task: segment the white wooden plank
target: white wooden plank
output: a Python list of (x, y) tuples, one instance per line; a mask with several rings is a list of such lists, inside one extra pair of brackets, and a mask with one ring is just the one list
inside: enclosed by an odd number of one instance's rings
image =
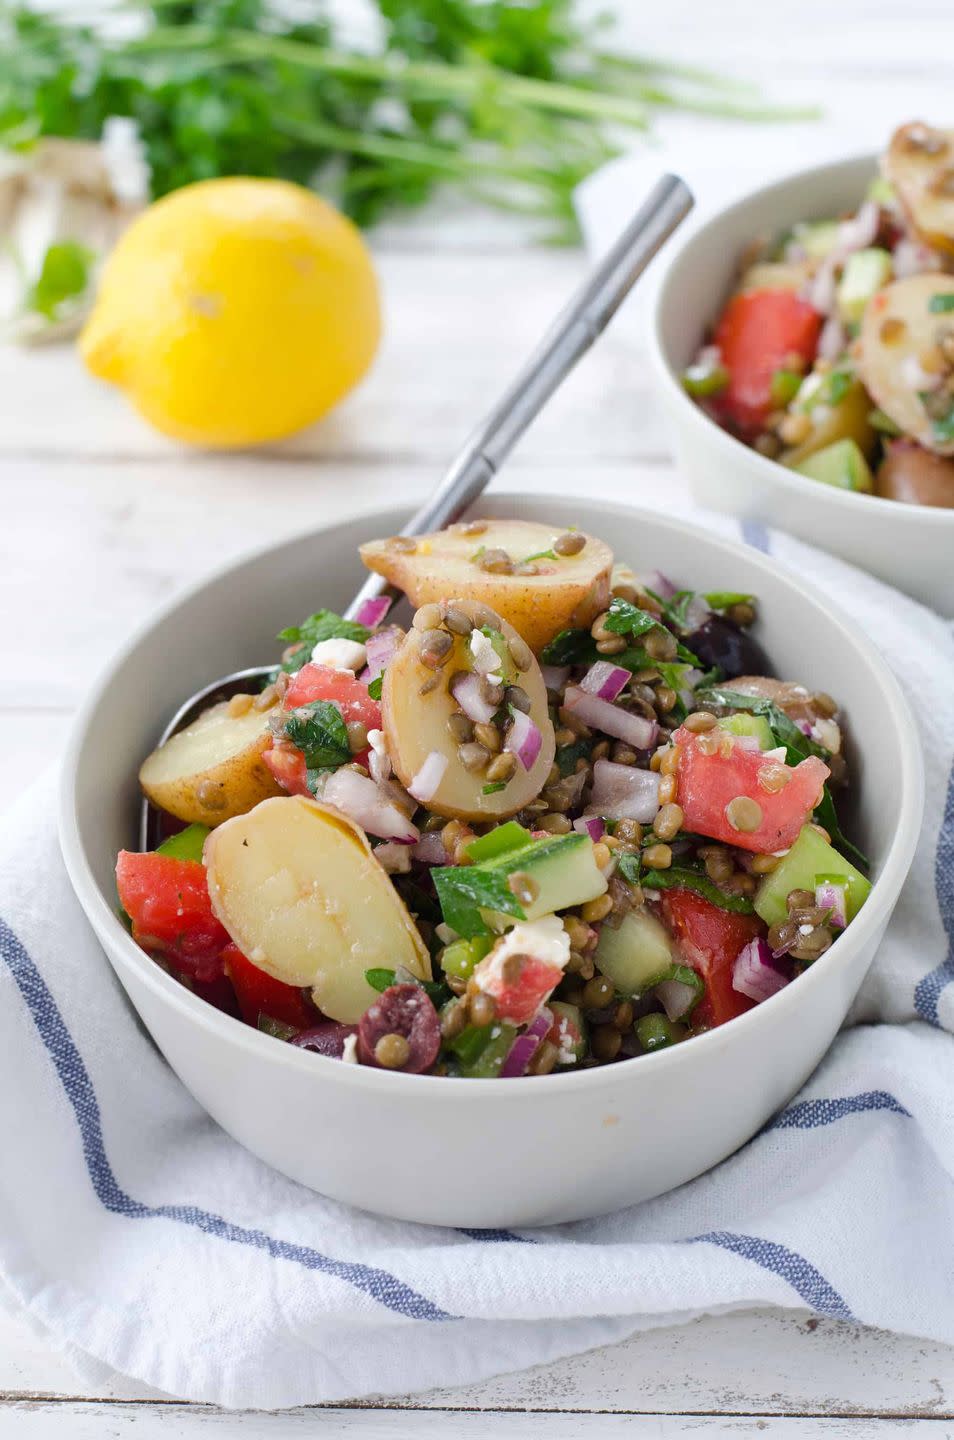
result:
[[(817, 1414), (894, 1415), (910, 1419), (954, 1413), (954, 1348), (838, 1322), (779, 1311), (748, 1311), (701, 1319), (688, 1325), (648, 1331), (618, 1345), (470, 1386), (380, 1402), (395, 1408), (546, 1412)], [(0, 1316), (0, 1396), (40, 1398), (60, 1397), (127, 1400), (156, 1398), (157, 1392), (118, 1375), (106, 1384), (79, 1382), (70, 1364), (17, 1316)]]
[[(323, 423), (275, 450), (285, 457), (318, 456), (354, 460), (426, 458), (446, 462), (521, 365), (585, 271), (580, 251), (545, 251), (486, 255), (381, 253), (378, 257), (385, 311), (384, 341), (376, 363), (363, 385)], [(55, 346), (26, 350), (0, 345), (0, 457), (28, 454), (68, 460), (88, 458), (169, 460), (188, 471), (198, 456), (163, 439), (141, 420), (116, 390), (89, 377), (71, 346)], [(589, 355), (524, 441), (523, 454), (550, 459), (644, 456), (664, 453), (665, 437), (651, 413), (649, 382), (638, 361), (608, 337)]]
[[(803, 1417), (717, 1417), (631, 1416), (600, 1414), (565, 1416), (550, 1414), (533, 1416), (502, 1412), (408, 1412), (337, 1409), (281, 1412), (228, 1412), (184, 1406), (20, 1402), (0, 1407), (0, 1436), (28, 1440), (98, 1440), (133, 1433), (141, 1440), (173, 1434), (184, 1440), (242, 1435), (270, 1440), (294, 1440), (317, 1432), (326, 1440), (468, 1440), (491, 1433), (502, 1440), (600, 1440), (605, 1437), (632, 1436), (639, 1440), (673, 1440), (690, 1432), (714, 1440), (753, 1434), (769, 1440), (883, 1440), (899, 1432), (896, 1420)], [(919, 1440), (946, 1440), (952, 1430), (945, 1420), (916, 1420), (905, 1423), (904, 1434)]]

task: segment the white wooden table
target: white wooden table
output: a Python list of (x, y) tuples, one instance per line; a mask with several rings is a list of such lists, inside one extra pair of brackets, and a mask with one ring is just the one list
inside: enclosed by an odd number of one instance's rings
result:
[[(580, 255), (527, 249), (509, 227), (461, 213), (389, 230), (375, 239), (387, 314), (385, 346), (370, 380), (323, 426), (272, 453), (221, 458), (180, 451), (148, 432), (118, 396), (86, 377), (68, 348), (29, 354), (0, 347), (0, 806), (6, 803), (55, 757), (90, 678), (126, 635), (177, 587), (246, 549), (351, 513), (421, 496), (480, 412), (497, 394), (582, 272)], [(637, 1336), (620, 1346), (462, 1390), (324, 1410), (238, 1416), (182, 1403), (120, 1378), (95, 1386), (82, 1384), (48, 1340), (34, 1334), (23, 1315), (0, 1312), (0, 1438), (137, 1436), (196, 1435), (399, 1437), (607, 1437), (621, 1432), (666, 1440), (675, 1434), (870, 1437), (911, 1432), (934, 1440), (954, 1435), (954, 1349), (792, 1312), (739, 1312)], [(664, 490), (681, 500), (685, 487), (671, 469), (640, 356), (609, 336), (574, 376), (524, 442), (506, 475), (506, 485), (639, 498)], [(717, 33), (699, 36), (694, 0), (674, 0), (643, 46), (729, 64), (744, 53), (756, 75), (783, 55), (807, 94), (836, 81), (840, 64), (879, 65), (888, 78), (906, 77), (936, 53), (935, 77), (950, 62), (948, 0), (921, 0), (907, 7), (908, 29), (894, 24), (892, 3), (841, 6), (828, 17), (841, 40), (811, 42), (811, 20), (833, 9), (812, 0), (791, 37), (772, 31), (754, 0), (726, 0)]]

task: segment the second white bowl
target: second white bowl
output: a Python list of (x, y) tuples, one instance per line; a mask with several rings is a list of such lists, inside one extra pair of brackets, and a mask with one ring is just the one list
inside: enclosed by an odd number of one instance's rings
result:
[(810, 480), (757, 453), (718, 426), (683, 390), (680, 378), (719, 313), (731, 289), (740, 255), (756, 236), (779, 234), (799, 221), (827, 218), (857, 207), (877, 169), (877, 156), (867, 155), (803, 171), (755, 191), (718, 213), (675, 250), (657, 294), (650, 344), (659, 393), (668, 416), (678, 460), (686, 472), (694, 498), (703, 505), (788, 531), (871, 572), (948, 616), (954, 614), (954, 511), (903, 503), (845, 491)]

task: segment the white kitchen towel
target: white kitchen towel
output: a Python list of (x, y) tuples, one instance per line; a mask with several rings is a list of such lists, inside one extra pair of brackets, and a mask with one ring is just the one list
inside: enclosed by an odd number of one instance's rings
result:
[[(86, 1374), (101, 1382), (105, 1366), (173, 1395), (239, 1407), (277, 1407), (467, 1383), (619, 1339), (636, 1330), (739, 1306), (796, 1307), (954, 1343), (954, 788), (954, 642), (949, 624), (855, 570), (782, 537), (751, 527), (745, 537), (806, 576), (875, 639), (912, 698), (928, 761), (928, 814), (909, 880), (849, 1028), (796, 1100), (737, 1155), (681, 1190), (606, 1218), (535, 1231), (481, 1233), (392, 1223), (326, 1200), (268, 1170), (214, 1125), (176, 1079), (139, 1026), (71, 892), (56, 844), (52, 779), (29, 793), (0, 826), (0, 1272), (14, 1296)], [(733, 522), (707, 516), (710, 528), (737, 535)], [(300, 1143), (321, 1145), (320, 1116)]]

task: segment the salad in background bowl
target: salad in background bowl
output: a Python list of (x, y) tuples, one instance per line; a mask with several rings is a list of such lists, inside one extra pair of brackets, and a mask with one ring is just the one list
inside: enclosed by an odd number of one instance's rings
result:
[(898, 127), (883, 155), (818, 167), (754, 192), (709, 221), (676, 252), (657, 300), (653, 347), (662, 393), (695, 497), (704, 503), (766, 522), (834, 551), (948, 613), (954, 609), (954, 580), (948, 559), (954, 538), (954, 133), (914, 122)]

